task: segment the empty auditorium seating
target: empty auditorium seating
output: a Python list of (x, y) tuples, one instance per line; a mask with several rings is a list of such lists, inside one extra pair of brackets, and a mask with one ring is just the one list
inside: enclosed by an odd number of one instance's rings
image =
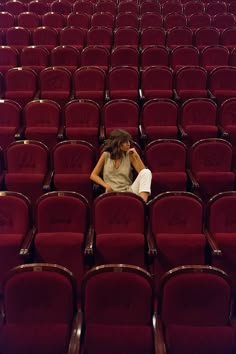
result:
[(185, 15), (177, 12), (178, 13), (174, 12), (166, 15), (164, 19), (164, 26), (165, 30), (169, 30), (170, 29), (176, 27), (186, 26), (187, 24), (187, 19)]
[(55, 0), (50, 4), (50, 8), (52, 12), (55, 12), (60, 13), (64, 15), (68, 15), (71, 11), (72, 13), (72, 5), (70, 1), (64, 0)]
[(162, 14), (164, 17), (169, 14), (172, 13), (182, 13), (183, 11), (183, 6), (180, 2), (176, 1), (168, 1), (170, 0), (166, 1), (162, 4), (161, 9)]
[(98, 67), (106, 71), (108, 70), (110, 63), (110, 53), (108, 49), (102, 46), (87, 46), (82, 50), (81, 55), (81, 66), (93, 66)]
[(90, 26), (90, 17), (89, 15), (85, 13), (75, 12), (71, 12), (71, 13), (67, 15), (67, 26), (78, 27), (79, 27), (87, 31)]
[(211, 26), (207, 27), (201, 27), (196, 30), (195, 35), (195, 45), (201, 50), (205, 47), (211, 45), (217, 45), (219, 44), (220, 36), (220, 32), (216, 27), (212, 27)]
[(118, 263), (138, 265), (145, 269), (146, 265), (146, 259), (145, 255), (146, 251), (145, 230), (145, 206), (143, 200), (138, 196), (133, 193), (127, 192), (116, 193), (116, 192), (102, 194), (94, 200), (93, 207), (93, 216), (94, 226), (93, 237), (87, 247), (93, 254), (95, 258), (95, 264), (97, 265), (101, 264)]
[(119, 46), (114, 48), (111, 53), (110, 63), (111, 67), (122, 66), (130, 66), (135, 68), (138, 69), (139, 65), (139, 52), (137, 48), (123, 45), (125, 46)]
[(46, 14), (42, 15), (42, 26), (46, 26), (54, 28), (57, 30), (58, 30), (62, 29), (65, 25), (65, 18), (63, 15), (63, 14), (55, 12), (47, 12)]
[(82, 311), (84, 320), (83, 324), (84, 336), (81, 336), (81, 350), (87, 353), (106, 353), (111, 351), (115, 354), (121, 353), (158, 353), (155, 349), (156, 334), (152, 327), (155, 320), (153, 300), (153, 288), (150, 275), (142, 269), (128, 265), (123, 265), (119, 264), (97, 267), (88, 272), (84, 280), (83, 285)]
[(169, 62), (169, 52), (167, 48), (163, 46), (148, 46), (143, 49), (140, 54), (140, 65), (142, 69), (145, 69), (151, 66), (168, 66)]
[(152, 66), (154, 67), (149, 67), (144, 70), (141, 74), (140, 95), (141, 99), (164, 98), (172, 98), (173, 94), (173, 72), (171, 68), (167, 67), (162, 67)]
[(116, 29), (114, 32), (114, 47), (123, 46), (127, 46), (137, 48), (139, 44), (139, 33), (137, 29), (132, 27), (123, 27)]
[(126, 12), (122, 13), (118, 13), (116, 17), (115, 27), (117, 28), (121, 27), (125, 27), (129, 26), (138, 29), (139, 25), (139, 20), (136, 14), (135, 14), (131, 12)]
[(233, 151), (233, 166), (235, 169), (236, 165), (236, 122), (235, 117), (236, 99), (232, 98), (227, 100), (222, 103), (219, 109), (219, 122), (218, 120), (220, 131), (221, 137), (226, 139), (229, 140), (232, 145)]
[(36, 13), (40, 15), (42, 15), (48, 12), (49, 10), (48, 3), (44, 2), (42, 2), (39, 0), (33, 0), (28, 3), (28, 11)]
[(112, 1), (99, 0), (96, 4), (96, 11), (99, 12), (104, 12), (109, 13), (113, 15), (116, 15), (116, 3)]
[(177, 104), (173, 101), (169, 99), (150, 99), (143, 105), (141, 113), (141, 117), (142, 137), (145, 142), (150, 142), (157, 139), (177, 139), (178, 135), (177, 121), (178, 117), (178, 108)]
[(236, 67), (230, 66), (220, 66), (222, 67), (218, 67), (211, 71), (209, 79), (209, 88), (211, 92), (217, 101), (219, 103), (221, 103), (225, 100), (232, 97), (236, 97)]
[(5, 11), (1, 11), (0, 14), (0, 28), (5, 32), (7, 28), (14, 27), (15, 23), (15, 19), (13, 14), (10, 13)]
[(31, 44), (31, 35), (30, 31), (26, 28), (22, 27), (11, 27), (7, 29), (5, 35), (6, 45), (11, 46), (15, 48), (19, 51), (20, 51), (24, 48), (23, 47), (27, 46)]
[(138, 70), (132, 67), (128, 67), (116, 67), (111, 69), (108, 74), (108, 79), (107, 86), (108, 84), (107, 99), (124, 98), (138, 100), (139, 96), (139, 91), (138, 93), (139, 85), (139, 74)]
[(2, 328), (2, 334), (0, 346), (2, 353), (6, 353), (20, 351), (26, 354), (34, 353), (57, 354), (76, 353), (78, 350), (78, 343), (75, 339), (74, 333), (79, 330), (79, 318), (77, 313), (76, 300), (75, 280), (71, 272), (64, 268), (57, 265), (45, 264), (30, 264), (12, 269), (7, 275), (4, 282), (4, 324)]
[(91, 17), (91, 27), (97, 27), (101, 26), (113, 29), (114, 25), (114, 17), (111, 13), (103, 12), (95, 12)]
[(40, 71), (44, 69), (49, 66), (49, 59), (50, 61), (49, 55), (49, 51), (45, 48), (41, 46), (27, 46), (22, 49), (22, 50), (20, 54), (20, 65), (25, 68), (28, 68), (34, 70), (39, 75)]
[(55, 145), (60, 138), (60, 131), (61, 119), (60, 114), (61, 116), (60, 106), (56, 102), (49, 100), (45, 99), (45, 100), (39, 99), (41, 100), (35, 100), (28, 102), (24, 108), (23, 114), (24, 118), (24, 128), (25, 126), (24, 135), (25, 139), (32, 140), (37, 140), (43, 142), (50, 150)]
[(106, 27), (92, 27), (88, 30), (87, 35), (87, 45), (90, 46), (102, 46), (110, 50), (113, 42), (113, 33), (111, 29)]
[(194, 143), (201, 139), (208, 138), (218, 138), (217, 115), (217, 106), (215, 102), (209, 99), (199, 98), (194, 98), (186, 101), (182, 104), (181, 110), (179, 118), (179, 126), (180, 130), (181, 140), (185, 142), (187, 146), (191, 146)]
[(89, 177), (94, 167), (95, 163), (95, 150), (93, 146), (89, 143), (85, 141), (73, 140), (68, 140), (59, 143), (54, 147), (53, 152), (53, 166), (54, 170), (53, 183), (55, 189), (59, 191), (62, 190), (71, 191), (75, 191), (84, 195), (91, 204), (92, 198), (92, 183)]
[(18, 67), (10, 69), (6, 72), (5, 79), (5, 86), (6, 84), (5, 93), (5, 98), (8, 99), (14, 100), (19, 103), (23, 107), (28, 102), (33, 99), (34, 99), (37, 94), (37, 75), (32, 69)]
[(75, 47), (70, 45), (61, 45), (52, 49), (50, 59), (51, 57), (51, 65), (55, 67), (63, 67), (70, 71), (72, 75), (74, 71), (79, 67), (80, 63), (80, 54), (79, 50)]
[(203, 204), (201, 200), (190, 192), (176, 192), (168, 192), (160, 194), (150, 201), (148, 205), (149, 209), (148, 213), (149, 217), (149, 231), (155, 239), (156, 247), (156, 254), (153, 268), (154, 280), (157, 291), (160, 284), (160, 279), (163, 274), (174, 267), (191, 264), (205, 264), (205, 251), (206, 239), (203, 233)]
[(95, 102), (91, 100), (87, 99), (82, 99), (80, 100), (76, 99), (67, 103), (64, 110), (65, 138), (71, 140), (84, 140), (92, 144), (97, 152), (99, 144), (100, 129), (101, 121), (100, 113), (100, 109), (99, 105)]
[(207, 88), (207, 72), (204, 68), (197, 66), (186, 66), (179, 69), (176, 73), (174, 86), (176, 99), (179, 100), (184, 101), (190, 98), (198, 97), (205, 98), (209, 95)]
[(17, 137), (18, 139), (21, 135), (22, 130), (21, 111), (21, 107), (17, 102), (10, 100), (6, 99), (4, 100), (0, 100), (0, 134), (1, 148), (5, 150), (11, 142), (13, 142)]
[(140, 47), (143, 48), (154, 45), (160, 45), (165, 46), (166, 38), (166, 33), (164, 29), (163, 28), (147, 27), (142, 30), (140, 36)]
[(212, 16), (216, 15), (217, 14), (221, 14), (227, 12), (227, 4), (225, 2), (217, 1), (213, 1), (206, 4), (205, 11)]
[(215, 68), (221, 66), (227, 66), (229, 62), (229, 50), (225, 47), (221, 45), (217, 45), (213, 46), (209, 46), (204, 48), (201, 53), (201, 59), (200, 57), (201, 62), (201, 66), (205, 68), (206, 70), (210, 71)]
[(27, 196), (33, 204), (41, 194), (49, 189), (49, 187), (51, 176), (49, 169), (49, 152), (47, 148), (42, 142), (22, 140), (20, 141), (14, 142), (9, 145), (6, 151), (6, 162), (7, 168), (5, 176), (5, 186), (7, 190), (19, 192)]
[(193, 35), (192, 30), (188, 27), (186, 27), (182, 26), (184, 27), (176, 27), (172, 28), (167, 31), (166, 40), (166, 45), (171, 49), (175, 48), (176, 46), (183, 45), (192, 45), (192, 39)]
[(234, 27), (235, 25), (235, 18), (233, 14), (229, 13), (219, 13), (214, 16), (213, 15), (212, 21), (212, 25), (216, 27), (217, 28), (222, 31), (223, 30), (230, 27)]
[(210, 139), (202, 139), (194, 144), (188, 151), (188, 167), (190, 171), (190, 175), (192, 187), (192, 191), (201, 197), (205, 202), (214, 195), (219, 192), (230, 191), (234, 189), (235, 175), (232, 171), (232, 147), (230, 143), (222, 139), (208, 138)]
[(17, 17), (17, 24), (18, 26), (27, 28), (31, 30), (41, 25), (41, 20), (39, 15), (33, 12), (22, 12), (24, 13), (20, 13)]
[(166, 346), (166, 350), (171, 354), (178, 354), (184, 351), (194, 354), (198, 353), (207, 354), (212, 352), (219, 354), (233, 353), (235, 350), (235, 342), (234, 331), (230, 323), (230, 313), (232, 297), (230, 281), (226, 273), (219, 269), (206, 266), (183, 266), (172, 270), (166, 274), (161, 283), (159, 315), (162, 326), (162, 333)]
[(40, 99), (50, 99), (56, 101), (62, 108), (66, 103), (66, 102), (70, 100), (71, 94), (71, 73), (66, 68), (58, 67), (48, 67), (40, 72), (39, 77), (40, 95)]
[(95, 101), (100, 104), (103, 104), (104, 99), (105, 95), (105, 86), (106, 82), (105, 81), (106, 75), (104, 71), (100, 68), (96, 67), (82, 67), (77, 69), (73, 75), (73, 89), (75, 98), (84, 99), (91, 99)]
[(7, 69), (13, 68), (18, 66), (19, 54), (19, 53), (16, 48), (15, 48), (11, 46), (0, 46), (0, 71), (5, 77), (5, 73), (9, 70)]
[(205, 9), (204, 3), (197, 0), (193, 0), (186, 2), (184, 5), (184, 14), (187, 16), (192, 16), (190, 15), (195, 14), (204, 13)]
[[(199, 12), (201, 13), (195, 13), (191, 14), (188, 18), (188, 25), (192, 30), (196, 30), (199, 28), (203, 27), (207, 27), (211, 26), (211, 16), (208, 14), (204, 12)], [(187, 2), (186, 5), (188, 4)], [(200, 4), (202, 4), (201, 2)]]
[(118, 4), (117, 8), (117, 12), (120, 13), (130, 12), (135, 14), (138, 15), (139, 11), (139, 7), (137, 3), (136, 2), (128, 1), (122, 1)]
[(4, 9), (5, 11), (10, 13), (14, 15), (17, 15), (21, 13), (26, 11), (27, 9), (27, 4), (23, 2), (16, 0), (17, 1), (12, 0), (8, 0), (4, 5)]
[(173, 70), (177, 70), (184, 66), (189, 65), (198, 66), (199, 64), (199, 56), (200, 56), (199, 52), (197, 48), (193, 46), (177, 46), (171, 51), (170, 56), (170, 64)]
[(137, 142), (139, 141), (139, 108), (137, 103), (131, 100), (127, 99), (113, 99), (105, 104), (103, 111), (103, 123), (104, 137), (107, 138), (111, 132), (115, 129), (122, 128), (129, 132), (134, 140)]
[(54, 28), (46, 26), (36, 27), (32, 32), (32, 44), (36, 46), (42, 46), (47, 49), (50, 50), (59, 44), (58, 41), (58, 31)]
[(0, 290), (2, 295), (2, 286), (3, 278), (10, 269), (25, 262), (24, 258), (20, 254), (21, 247), (24, 247), (24, 243), (33, 236), (32, 227), (32, 213), (30, 201), (25, 196), (20, 193), (12, 192), (8, 192), (0, 192), (0, 212), (1, 218), (0, 229), (1, 233), (0, 244), (0, 255), (1, 253), (0, 262), (1, 266), (0, 277)]
[(77, 283), (78, 302), (80, 297), (81, 279), (85, 271), (83, 260), (84, 244), (90, 223), (89, 209), (87, 200), (81, 195), (75, 192), (64, 192), (50, 192), (40, 198), (37, 203), (36, 214), (36, 231), (34, 243), (35, 247), (34, 252), (34, 260), (38, 262), (58, 264), (70, 270), (75, 276)]
[(85, 34), (83, 29), (76, 27), (71, 26), (73, 27), (68, 26), (70, 27), (65, 27), (62, 29), (61, 30), (59, 34), (59, 41), (60, 45), (67, 45), (72, 46), (78, 49), (78, 50), (82, 50), (85, 44)]
[(143, 15), (147, 13), (152, 14), (150, 13), (156, 14), (160, 14), (161, 12), (161, 8), (160, 3), (153, 1), (147, 1), (146, 0), (140, 3), (140, 14)]
[(90, 1), (89, 1), (78, 0), (73, 3), (73, 12), (78, 12), (85, 13), (89, 15), (92, 15), (94, 12), (94, 4)]
[[(163, 22), (163, 18), (162, 17), (159, 13), (147, 12), (145, 13), (143, 13), (140, 18), (140, 29), (143, 30), (144, 28), (153, 27), (153, 28), (158, 27), (156, 28), (162, 27)], [(148, 1), (147, 3), (156, 6), (158, 6), (158, 3), (156, 3)]]
[(220, 43), (224, 46), (228, 48), (230, 50), (236, 47), (236, 39), (235, 34), (236, 36), (236, 28), (234, 27), (230, 27), (232, 28), (227, 28), (222, 31), (221, 36)]
[(152, 142), (147, 145), (144, 150), (144, 157), (146, 164), (152, 172), (152, 197), (164, 192), (171, 191), (186, 191), (187, 187), (186, 159), (187, 155), (187, 150), (185, 145), (181, 142), (177, 140), (171, 139), (160, 139)]

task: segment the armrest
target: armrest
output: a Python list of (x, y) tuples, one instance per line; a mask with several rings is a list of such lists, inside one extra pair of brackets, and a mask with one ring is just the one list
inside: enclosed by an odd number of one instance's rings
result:
[(181, 101), (181, 99), (176, 90), (177, 89), (173, 89), (173, 91), (174, 99), (179, 102)]
[(180, 137), (183, 138), (187, 138), (188, 136), (188, 135), (185, 131), (182, 125), (180, 124), (177, 125), (177, 126), (180, 133)]
[(155, 239), (153, 234), (150, 229), (149, 231), (148, 229), (147, 234), (147, 238), (146, 236), (147, 244), (147, 254), (150, 261), (151, 263), (153, 260), (153, 258), (157, 256), (157, 249)]
[(43, 191), (45, 192), (49, 192), (51, 189), (51, 185), (54, 173), (54, 170), (49, 170), (46, 175), (43, 183)]
[(33, 100), (39, 99), (40, 97), (40, 90), (37, 90), (33, 98)]
[(61, 125), (58, 130), (57, 136), (57, 140), (60, 141), (64, 140), (65, 128), (63, 125)]
[(195, 190), (199, 189), (200, 188), (199, 184), (195, 178), (191, 170), (189, 169), (186, 170), (192, 185), (192, 189)]
[(142, 124), (139, 124), (138, 128), (139, 130), (140, 138), (142, 142), (146, 143), (147, 139), (147, 136), (145, 132), (144, 131)]
[(161, 322), (159, 318), (156, 314), (154, 314), (153, 319), (154, 338), (155, 354), (165, 354), (167, 353), (165, 343), (164, 341), (164, 337), (162, 329)]
[(218, 124), (217, 126), (219, 130), (221, 137), (225, 139), (229, 139), (229, 133), (226, 131), (225, 130), (222, 125)]
[(139, 96), (141, 101), (145, 100), (145, 97), (141, 88), (139, 90)]
[(25, 236), (22, 242), (21, 247), (19, 253), (20, 256), (25, 256), (25, 257), (30, 255), (30, 250), (32, 246), (33, 242), (36, 232), (36, 228), (35, 226), (29, 230)]
[(25, 131), (25, 127), (21, 126), (23, 127), (19, 127), (18, 131), (14, 134), (14, 139), (16, 140), (20, 140), (24, 138)]
[(84, 255), (88, 257), (92, 257), (94, 254), (94, 245), (95, 235), (95, 231), (93, 227), (94, 226), (90, 226), (89, 230), (88, 231), (85, 243)]
[(210, 234), (208, 230), (205, 229), (204, 232), (205, 235), (208, 243), (209, 244), (212, 256), (222, 256), (222, 252), (219, 248), (217, 244)]
[(216, 98), (213, 94), (208, 88), (207, 91), (209, 98), (215, 101), (216, 101)]
[(100, 128), (99, 137), (99, 141), (100, 143), (104, 143), (105, 139), (105, 132), (104, 125), (101, 125)]
[(110, 99), (110, 94), (108, 89), (106, 89), (105, 92), (105, 101), (109, 101)]
[(83, 318), (81, 310), (80, 312), (79, 310), (74, 319), (72, 326), (70, 341), (69, 343), (68, 354), (79, 354), (80, 350), (80, 342), (82, 327)]

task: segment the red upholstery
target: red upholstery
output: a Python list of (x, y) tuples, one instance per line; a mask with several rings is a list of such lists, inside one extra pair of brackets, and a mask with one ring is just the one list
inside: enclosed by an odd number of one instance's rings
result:
[(32, 31), (32, 39), (33, 45), (38, 46), (42, 46), (47, 49), (50, 50), (56, 46), (58, 45), (58, 31), (54, 28), (46, 26), (41, 26), (43, 27), (38, 27)]
[[(161, 8), (160, 4), (156, 2), (148, 1), (144, 0), (146, 1), (141, 2), (143, 1), (140, 2), (140, 14), (142, 15), (148, 13), (160, 14), (161, 12)], [(151, 25), (154, 24), (153, 22)]]
[(90, 203), (92, 200), (92, 183), (89, 178), (95, 164), (95, 151), (93, 147), (88, 142), (82, 141), (65, 141), (56, 145), (53, 151), (54, 175), (54, 185), (57, 190), (75, 191), (80, 193), (84, 195)]
[(103, 104), (105, 93), (105, 80), (106, 76), (104, 71), (100, 68), (94, 67), (81, 67), (74, 72), (73, 79), (73, 86), (75, 98), (84, 99), (91, 99), (95, 101), (100, 104)]
[(172, 49), (177, 46), (182, 45), (192, 45), (192, 38), (193, 34), (191, 29), (187, 27), (183, 26), (184, 27), (176, 27), (171, 29), (167, 32), (166, 45), (171, 49)]
[(205, 99), (195, 98), (186, 101), (182, 104), (180, 118), (179, 122), (183, 130), (182, 135), (182, 140), (189, 146), (201, 139), (208, 138), (216, 138), (218, 135), (218, 129), (216, 125), (217, 113), (217, 106), (211, 99)]
[(114, 23), (114, 17), (111, 13), (107, 12), (100, 12), (96, 11), (91, 17), (91, 27), (97, 27), (102, 26), (113, 29)]
[(139, 7), (137, 3), (130, 1), (132, 2), (128, 2), (122, 1), (124, 2), (119, 3), (117, 9), (118, 13), (130, 12), (135, 14), (138, 15), (139, 13)]
[(6, 44), (7, 45), (11, 46), (20, 51), (21, 49), (22, 51), (23, 47), (30, 45), (31, 39), (30, 37), (31, 35), (30, 31), (26, 28), (22, 27), (11, 27), (6, 30), (5, 38)]
[(157, 291), (159, 287), (160, 277), (167, 271), (177, 266), (189, 264), (205, 264), (205, 249), (206, 241), (202, 230), (203, 218), (203, 206), (201, 200), (189, 192), (169, 192), (158, 195), (150, 203), (149, 210), (150, 230), (155, 238), (158, 256), (154, 260), (154, 279)]
[(214, 16), (213, 17), (212, 21), (212, 25), (221, 30), (228, 28), (236, 26), (235, 25), (235, 17), (233, 14), (229, 13), (219, 13)]
[(115, 265), (101, 268), (99, 267), (87, 274), (83, 285), (83, 305), (85, 333), (82, 345), (84, 353), (110, 353), (111, 351), (116, 354), (121, 353), (136, 353), (141, 354), (154, 352), (151, 319), (153, 313), (152, 292), (152, 288), (149, 277), (139, 268), (132, 268), (129, 266)]
[(177, 46), (171, 51), (170, 56), (170, 63), (173, 70), (177, 70), (184, 66), (189, 65), (198, 66), (199, 64), (199, 52), (197, 48), (193, 46)]
[(24, 194), (34, 203), (39, 196), (43, 193), (43, 185), (46, 175), (48, 171), (48, 149), (43, 143), (34, 141), (29, 141), (26, 144), (25, 141), (19, 141), (9, 145), (6, 152), (7, 171), (5, 177), (5, 183), (6, 189), (12, 191), (16, 191)]
[(142, 69), (145, 69), (151, 66), (156, 66), (154, 65), (161, 66), (168, 66), (169, 60), (168, 62), (169, 56), (169, 52), (167, 48), (163, 46), (149, 46), (145, 48), (144, 48), (141, 53), (141, 59), (140, 57), (141, 65)]
[(171, 69), (167, 67), (149, 67), (142, 72), (141, 83), (142, 96), (146, 99), (159, 98), (172, 98), (173, 94), (172, 87), (173, 89), (173, 73)]
[(20, 54), (20, 63), (22, 67), (29, 68), (33, 70), (39, 75), (40, 71), (49, 66), (49, 53), (47, 49), (43, 47), (37, 46), (28, 46), (23, 48)]
[(148, 46), (155, 45), (161, 45), (165, 46), (166, 34), (166, 33), (163, 28), (147, 27), (148, 28), (144, 28), (141, 33), (140, 44), (141, 48), (144, 48)]
[(165, 334), (165, 339), (168, 353), (173, 354), (178, 354), (184, 351), (196, 354), (200, 352), (206, 354), (210, 353), (231, 354), (235, 351), (235, 337), (233, 329), (229, 324), (229, 319), (231, 304), (231, 287), (227, 275), (219, 269), (200, 266), (187, 266), (174, 269), (164, 277), (161, 286), (161, 297), (162, 301), (159, 310)]
[(6, 12), (8, 12), (14, 15), (17, 15), (21, 13), (22, 12), (26, 11), (27, 7), (27, 5), (26, 4), (22, 2), (17, 0), (18, 1), (16, 1), (11, 0), (6, 2), (4, 7)]
[(0, 192), (0, 213), (1, 217), (0, 230), (1, 235), (0, 240), (0, 283), (1, 285), (0, 290), (2, 294), (2, 282), (4, 277), (8, 271), (12, 268), (16, 266), (24, 263), (24, 259), (19, 255), (19, 251), (22, 243), (25, 238), (31, 227), (31, 206), (29, 200), (23, 195), (19, 193), (9, 192)]
[(52, 2), (50, 6), (51, 7), (51, 11), (63, 14), (64, 15), (68, 15), (71, 11), (72, 13), (72, 5), (70, 1), (64, 0), (56, 0)]
[(24, 110), (25, 136), (26, 139), (38, 140), (42, 142), (50, 149), (57, 143), (57, 137), (60, 124), (60, 106), (56, 102), (49, 100), (35, 100), (30, 102), (25, 106)]
[(65, 133), (67, 139), (76, 140), (84, 140), (90, 143), (97, 149), (98, 147), (99, 130), (100, 124), (100, 109), (98, 105), (93, 101), (84, 99), (86, 100), (74, 100), (68, 103), (65, 107), (64, 115), (65, 123)]
[(41, 71), (39, 76), (40, 94), (40, 99), (50, 99), (55, 101), (62, 107), (69, 101), (71, 94), (71, 73), (66, 68), (62, 67), (48, 67)]
[(145, 103), (142, 109), (142, 119), (141, 119), (143, 131), (147, 142), (149, 142), (158, 139), (167, 138), (172, 139), (170, 138), (176, 139), (178, 131), (177, 130), (177, 124), (178, 108), (175, 102), (171, 100), (165, 99), (152, 99)]
[(137, 29), (132, 27), (119, 27), (114, 33), (114, 47), (125, 46), (127, 46), (137, 48), (139, 44), (139, 33)]
[(106, 71), (108, 70), (110, 63), (110, 54), (108, 49), (104, 47), (100, 46), (87, 46), (82, 50), (81, 55), (81, 66), (95, 66), (100, 68)]
[(135, 68), (138, 69), (139, 65), (139, 50), (131, 46), (127, 46), (123, 45), (125, 46), (119, 46), (114, 48), (111, 53), (111, 67), (122, 66), (130, 66)]
[(73, 74), (73, 73), (78, 67), (80, 63), (80, 53), (76, 47), (72, 46), (65, 45), (61, 45), (56, 47), (51, 50), (51, 62), (52, 66), (57, 67), (63, 67), (67, 69)]
[(48, 3), (44, 3), (43, 1), (43, 3), (37, 0), (33, 0), (28, 3), (28, 10), (31, 12), (38, 13), (36, 14), (42, 15), (48, 12), (49, 8), (48, 7)]
[(235, 48), (236, 43), (236, 39), (235, 34), (236, 36), (236, 31), (235, 27), (230, 27), (232, 28), (227, 28), (222, 31), (221, 36), (221, 44), (226, 47), (230, 50), (234, 48)]
[(187, 2), (184, 4), (184, 14), (187, 16), (192, 16), (190, 15), (194, 14), (204, 13), (205, 8), (204, 3), (200, 2), (196, 0), (192, 0)]
[(183, 12), (183, 8), (182, 4), (176, 1), (167, 1), (163, 3), (161, 9), (163, 17), (171, 13), (181, 13)]
[(118, 13), (116, 17), (116, 25), (115, 23), (116, 28), (125, 27), (129, 26), (134, 28), (137, 29), (138, 29), (139, 20), (137, 16), (137, 14), (130, 12), (126, 12), (124, 13)]
[(175, 87), (177, 95), (180, 100), (184, 101), (190, 98), (198, 97), (205, 98), (208, 96), (207, 87), (207, 71), (201, 67), (195, 66), (187, 66), (180, 69), (176, 72), (175, 79)]
[(145, 266), (144, 257), (145, 253), (144, 246), (145, 242), (144, 227), (144, 205), (141, 199), (132, 193), (125, 192), (119, 193), (114, 192), (99, 196), (94, 202), (93, 206), (94, 224), (94, 228), (96, 236), (96, 243), (95, 260), (96, 264), (121, 263), (135, 264), (144, 268)]
[(9, 273), (4, 285), (4, 301), (5, 321), (2, 329), (0, 343), (1, 353), (8, 354), (18, 351), (27, 354), (33, 353), (37, 354), (42, 353), (49, 354), (67, 354), (71, 332), (71, 326), (75, 313), (75, 295), (71, 273), (65, 269), (52, 265), (48, 266), (36, 265), (28, 265), (23, 268), (16, 268)]
[(6, 11), (1, 11), (0, 14), (0, 28), (5, 32), (7, 28), (14, 27), (15, 21), (14, 15)]
[(109, 97), (112, 99), (119, 98), (123, 98), (137, 100), (139, 96), (139, 91), (138, 93), (139, 85), (139, 73), (135, 68), (129, 67), (116, 67), (112, 69), (111, 69), (108, 75), (108, 81)]
[(98, 2), (97, 0), (96, 7), (96, 11), (99, 12), (105, 12), (109, 13), (113, 15), (116, 15), (116, 3), (114, 2), (108, 2), (103, 0), (99, 0)]
[[(209, 27), (211, 24), (211, 16), (203, 11), (199, 13), (192, 13), (188, 19), (188, 26), (193, 30), (197, 30), (198, 28), (205, 27)], [(204, 36), (203, 34), (202, 39), (203, 41)], [(197, 2), (199, 3), (197, 4), (203, 4), (201, 3)], [(197, 42), (195, 38), (196, 44)], [(188, 2), (186, 5), (187, 6)]]
[(222, 67), (216, 68), (211, 72), (209, 80), (209, 88), (212, 93), (216, 98), (218, 103), (222, 103), (225, 100), (232, 97), (236, 97), (236, 87), (235, 83), (236, 73), (236, 67), (226, 66)]
[(67, 15), (67, 26), (70, 26), (79, 27), (86, 30), (90, 27), (90, 17), (89, 15), (85, 13), (75, 12), (71, 12), (71, 13)]
[(112, 31), (110, 28), (102, 27), (92, 27), (88, 30), (87, 35), (87, 45), (100, 46), (102, 46), (110, 50), (113, 42), (113, 38)]
[(62, 13), (52, 12), (47, 12), (47, 13), (42, 15), (42, 26), (46, 26), (54, 28), (58, 30), (62, 29), (65, 25), (65, 18)]
[[(156, 28), (162, 27), (163, 20), (161, 15), (159, 13), (155, 12), (145, 12), (141, 15), (140, 22), (140, 29), (142, 30), (149, 27), (158, 27)], [(140, 8), (140, 12), (145, 11), (144, 9), (146, 5), (148, 6), (150, 5), (157, 8), (160, 6), (159, 3), (157, 3), (148, 1), (143, 4), (142, 4)]]
[(206, 47), (202, 50), (201, 57), (201, 64), (205, 69), (209, 71), (215, 68), (220, 66), (224, 66), (228, 65), (229, 59), (229, 52), (227, 48), (219, 45), (220, 46), (212, 46)]
[(217, 45), (219, 44), (220, 34), (219, 30), (217, 28), (209, 26), (210, 27), (206, 27), (198, 28), (195, 33), (195, 45), (201, 50), (205, 47), (211, 45)]
[(13, 68), (17, 66), (19, 57), (19, 53), (16, 48), (15, 48), (11, 46), (0, 46), (0, 71), (5, 77), (5, 73), (11, 68)]
[(37, 91), (37, 77), (36, 73), (32, 70), (27, 68), (13, 68), (8, 70), (6, 74), (5, 81), (6, 87), (5, 94), (5, 98), (13, 100), (19, 103), (23, 108), (25, 104), (32, 100), (35, 96)]
[(171, 12), (166, 15), (164, 19), (164, 26), (165, 30), (168, 30), (172, 28), (177, 27), (186, 26), (187, 24), (187, 19), (185, 15), (181, 13), (175, 12)]
[(227, 12), (227, 6), (226, 2), (214, 1), (211, 3), (206, 4), (205, 11), (212, 16), (213, 16), (217, 14), (221, 14)]
[(0, 135), (1, 147), (5, 150), (9, 144), (15, 140), (15, 133), (19, 133), (19, 129), (21, 125), (21, 109), (20, 105), (15, 102), (11, 100), (0, 100)]
[(39, 15), (33, 12), (21, 12), (17, 17), (17, 24), (18, 26), (27, 28), (31, 30), (41, 25), (41, 20)]
[(144, 156), (146, 163), (148, 167), (152, 172), (152, 197), (153, 197), (160, 193), (170, 191), (185, 191), (187, 187), (186, 160), (186, 146), (182, 143), (176, 140), (157, 140), (151, 143), (146, 146), (144, 152)]
[(95, 9), (94, 8), (94, 4), (92, 2), (88, 1), (82, 1), (78, 0), (74, 2), (73, 7), (73, 12), (78, 12), (85, 13), (89, 15), (92, 15)]
[(75, 47), (78, 50), (82, 50), (85, 44), (85, 34), (83, 29), (76, 27), (71, 26), (73, 27), (68, 26), (70, 27), (65, 27), (60, 31), (59, 36), (59, 43), (62, 45), (67, 45)]
[(189, 150), (188, 163), (189, 161), (189, 167), (198, 184), (198, 187), (193, 185), (193, 189), (203, 200), (207, 200), (215, 194), (220, 192), (234, 190), (234, 185), (235, 177), (233, 172), (231, 172), (232, 156), (232, 147), (230, 143), (220, 139), (215, 139), (203, 139), (195, 143)]

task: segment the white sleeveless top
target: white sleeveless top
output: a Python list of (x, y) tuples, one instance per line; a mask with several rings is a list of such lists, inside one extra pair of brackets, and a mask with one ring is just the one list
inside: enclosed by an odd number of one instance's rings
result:
[(113, 191), (118, 192), (125, 192), (127, 191), (132, 192), (131, 186), (132, 182), (132, 168), (129, 155), (124, 154), (119, 167), (115, 169), (114, 162), (115, 161), (110, 158), (110, 153), (108, 152), (104, 152), (105, 161), (103, 171), (103, 178), (104, 182), (108, 184), (112, 189)]

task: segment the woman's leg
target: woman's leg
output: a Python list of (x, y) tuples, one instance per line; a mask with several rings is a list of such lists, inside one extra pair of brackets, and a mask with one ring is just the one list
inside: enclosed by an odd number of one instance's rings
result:
[(139, 195), (146, 203), (151, 192), (151, 186), (152, 174), (150, 170), (148, 169), (145, 169), (141, 170), (135, 180), (131, 186), (133, 192), (138, 195)]

